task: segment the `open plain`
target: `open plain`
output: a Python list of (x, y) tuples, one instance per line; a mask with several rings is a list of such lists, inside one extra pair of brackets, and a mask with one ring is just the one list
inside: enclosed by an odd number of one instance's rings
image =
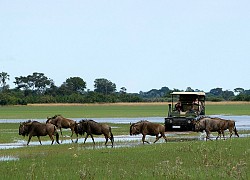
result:
[[(0, 178), (3, 179), (115, 179), (217, 179), (225, 178), (230, 179), (249, 179), (250, 159), (250, 141), (249, 137), (245, 137), (214, 141), (197, 141), (197, 138), (182, 138), (185, 137), (198, 137), (201, 135), (194, 132), (186, 133), (185, 132), (173, 135), (166, 131), (168, 143), (161, 141), (155, 144), (148, 144), (142, 145), (140, 138), (123, 141), (115, 138), (115, 148), (103, 146), (103, 141), (97, 142), (95, 146), (90, 141), (83, 145), (81, 138), (78, 143), (66, 143), (70, 132), (64, 129), (65, 141), (58, 145), (34, 145), (38, 138), (33, 137), (30, 146), (24, 146), (8, 149), (1, 149), (0, 154)], [(167, 103), (123, 103), (119, 104), (73, 104), (62, 104), (15, 106), (0, 107), (0, 119), (6, 119), (7, 123), (0, 124), (0, 143), (4, 143), (9, 144), (17, 142), (27, 143), (27, 137), (18, 136), (18, 127), (20, 122), (14, 123), (8, 123), (8, 119), (20, 119), (24, 120), (40, 118), (45, 119), (56, 114), (61, 114), (66, 117), (79, 118), (120, 117), (126, 118), (151, 117), (164, 117), (167, 113)], [(206, 111), (208, 115), (222, 114), (227, 115), (249, 115), (250, 103), (244, 102), (232, 102), (214, 103), (206, 102)], [(112, 130), (115, 137), (129, 135), (129, 124), (110, 123)], [(42, 142), (48, 141), (50, 137), (43, 137)], [(240, 134), (248, 133), (240, 130)], [(101, 136), (95, 136), (95, 138), (104, 138)], [(153, 142), (152, 137), (149, 142)]]

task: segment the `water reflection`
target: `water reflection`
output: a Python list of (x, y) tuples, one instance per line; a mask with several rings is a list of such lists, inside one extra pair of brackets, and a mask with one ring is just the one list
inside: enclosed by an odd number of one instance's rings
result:
[[(200, 140), (205, 141), (206, 139), (206, 134), (204, 133), (197, 133), (197, 135), (189, 135), (194, 132), (172, 132), (170, 133), (166, 133), (167, 138), (169, 143), (170, 142), (180, 142), (187, 141)], [(114, 148), (127, 147), (132, 147), (140, 145), (142, 145), (142, 134), (134, 136), (126, 135), (122, 135), (114, 136), (115, 141), (114, 146)], [(110, 142), (107, 143), (107, 146), (104, 145), (105, 141), (105, 137), (95, 137), (94, 139), (96, 143), (96, 145), (92, 144), (93, 143), (91, 138), (86, 139), (86, 143), (90, 143), (90, 146), (88, 145), (83, 144), (84, 140), (84, 138), (79, 138), (78, 141), (78, 148), (83, 149), (93, 149), (108, 148), (112, 148)], [(18, 148), (27, 146), (27, 141), (23, 140), (20, 140), (15, 143), (1, 144), (0, 145), (0, 149), (5, 149)], [(152, 145), (155, 140), (155, 136), (151, 136), (147, 135), (146, 138)], [(41, 146), (39, 142), (37, 141), (31, 141), (29, 145), (30, 146)], [(62, 144), (70, 144), (72, 143), (71, 139), (66, 139), (68, 140), (63, 140)], [(50, 145), (51, 141), (49, 140), (47, 141), (42, 141), (42, 145)], [(250, 134), (240, 134), (240, 138), (249, 137), (250, 137)], [(165, 141), (162, 137), (157, 143), (165, 143)], [(215, 140), (217, 136), (211, 134), (211, 140)], [(225, 138), (229, 140), (229, 135), (226, 135)], [(55, 143), (54, 143), (52, 146), (59, 145)], [(232, 138), (237, 138), (237, 137), (233, 135)], [(75, 141), (77, 139), (74, 139), (74, 143)]]
[(16, 161), (20, 159), (18, 157), (10, 156), (0, 156), (0, 161)]

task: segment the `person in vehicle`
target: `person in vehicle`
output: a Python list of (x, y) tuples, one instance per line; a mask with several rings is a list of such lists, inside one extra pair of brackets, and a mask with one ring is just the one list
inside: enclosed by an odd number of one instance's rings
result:
[(200, 114), (202, 111), (204, 107), (203, 102), (198, 100), (199, 99), (195, 99), (195, 101), (193, 101), (192, 105), (192, 107), (193, 105), (192, 110), (196, 111), (197, 114)]
[(175, 103), (175, 110), (179, 112), (182, 111), (183, 111), (181, 102), (179, 100), (176, 105)]

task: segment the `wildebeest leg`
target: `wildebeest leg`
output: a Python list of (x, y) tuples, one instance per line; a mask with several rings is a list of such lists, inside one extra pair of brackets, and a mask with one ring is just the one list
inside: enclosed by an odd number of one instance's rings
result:
[(75, 142), (76, 143), (78, 143), (78, 133), (76, 133), (77, 138)]
[(85, 143), (89, 135), (87, 133), (86, 136), (84, 140), (84, 144)]
[(27, 145), (28, 145), (32, 137), (33, 136), (29, 136), (27, 143)]
[(234, 131), (230, 128), (229, 130), (230, 134), (230, 139), (232, 137), (233, 133), (232, 131)]
[(108, 135), (105, 135), (106, 143), (105, 141), (105, 146), (107, 146), (108, 139), (109, 139)]
[(74, 128), (71, 127), (71, 133), (72, 131), (71, 138), (72, 143), (73, 141), (72, 137), (74, 133)]
[(163, 132), (161, 136), (165, 139), (165, 142), (167, 142), (167, 139), (164, 133)]
[(51, 146), (54, 142), (54, 140), (53, 135), (50, 134), (49, 136), (52, 141)]
[(210, 132), (208, 131), (206, 131), (206, 142), (208, 139), (211, 140), (210, 137)]
[(56, 135), (56, 141), (59, 145), (60, 144), (59, 141), (59, 135), (57, 131), (55, 135)]
[(62, 139), (61, 140), (61, 144), (63, 141), (63, 136), (61, 127), (59, 127)]
[(149, 142), (145, 140), (146, 135), (143, 134), (142, 141), (144, 145), (144, 142), (147, 142), (149, 145)]
[(95, 142), (92, 134), (90, 134), (91, 137), (94, 144), (95, 144)]
[(223, 138), (225, 141), (225, 135), (224, 130), (221, 130), (222, 136), (223, 134)]
[(40, 136), (37, 136), (40, 143), (41, 146), (42, 144), (40, 138)]
[(156, 141), (155, 139), (154, 143), (158, 141), (162, 136), (159, 137), (157, 133), (156, 137)]
[(221, 131), (219, 129), (218, 134), (216, 138), (216, 140), (220, 137), (221, 140)]
[(87, 134), (85, 138), (84, 143), (85, 143), (89, 135), (90, 135), (92, 139), (94, 144), (95, 144), (93, 137), (91, 134)]

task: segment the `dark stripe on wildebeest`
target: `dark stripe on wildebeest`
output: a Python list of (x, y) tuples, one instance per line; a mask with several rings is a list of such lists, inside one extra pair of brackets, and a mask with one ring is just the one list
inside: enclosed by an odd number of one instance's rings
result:
[(111, 127), (109, 125), (101, 123), (99, 123), (93, 120), (81, 120), (77, 125), (75, 129), (75, 133), (77, 134), (77, 138), (76, 142), (78, 142), (78, 134), (83, 135), (86, 131), (86, 136), (84, 142), (85, 143), (89, 135), (90, 135), (94, 144), (95, 144), (94, 137), (93, 139), (93, 134), (96, 135), (102, 135), (102, 133), (105, 137), (106, 140), (105, 143), (106, 146), (109, 138), (112, 144), (112, 148), (113, 147), (114, 139), (113, 135), (111, 131)]
[(236, 122), (232, 120), (228, 120), (214, 117), (203, 117), (194, 122), (195, 127), (195, 131), (200, 132), (202, 132), (204, 129), (206, 133), (206, 140), (210, 139), (210, 132), (218, 132), (218, 137), (217, 135), (216, 140), (220, 137), (222, 133), (224, 140), (225, 138), (225, 136), (224, 131), (228, 129), (230, 133), (230, 139), (234, 130), (235, 135), (239, 137), (239, 135), (236, 128), (235, 123)]
[(66, 129), (70, 128), (72, 133), (71, 134), (71, 140), (73, 143), (72, 135), (73, 137), (75, 127), (76, 125), (76, 121), (69, 119), (62, 117), (64, 116), (58, 115), (56, 115), (52, 117), (47, 117), (46, 125), (48, 123), (54, 124), (58, 129), (59, 127), (61, 135), (63, 138), (62, 132), (62, 128)]
[[(164, 138), (167, 143), (167, 139), (165, 135), (165, 128), (164, 126), (160, 124), (154, 123), (144, 120), (143, 120), (132, 124), (131, 123), (130, 130), (130, 135), (134, 135), (141, 134), (143, 135), (142, 139), (143, 145), (145, 141), (146, 142), (149, 143), (149, 142), (145, 140), (146, 135), (156, 136), (156, 141), (155, 139), (154, 143), (156, 142), (162, 137)], [(160, 133), (160, 137), (159, 135)]]
[(37, 136), (40, 143), (42, 145), (40, 138), (40, 136), (44, 136), (49, 135), (49, 136), (52, 141), (51, 145), (53, 144), (54, 140), (54, 134), (56, 137), (56, 141), (59, 145), (59, 135), (56, 129), (56, 126), (52, 124), (47, 124), (29, 120), (29, 121), (21, 123), (20, 122), (19, 131), (19, 135), (25, 136), (29, 136), (27, 144), (28, 145), (30, 141), (33, 136)]

